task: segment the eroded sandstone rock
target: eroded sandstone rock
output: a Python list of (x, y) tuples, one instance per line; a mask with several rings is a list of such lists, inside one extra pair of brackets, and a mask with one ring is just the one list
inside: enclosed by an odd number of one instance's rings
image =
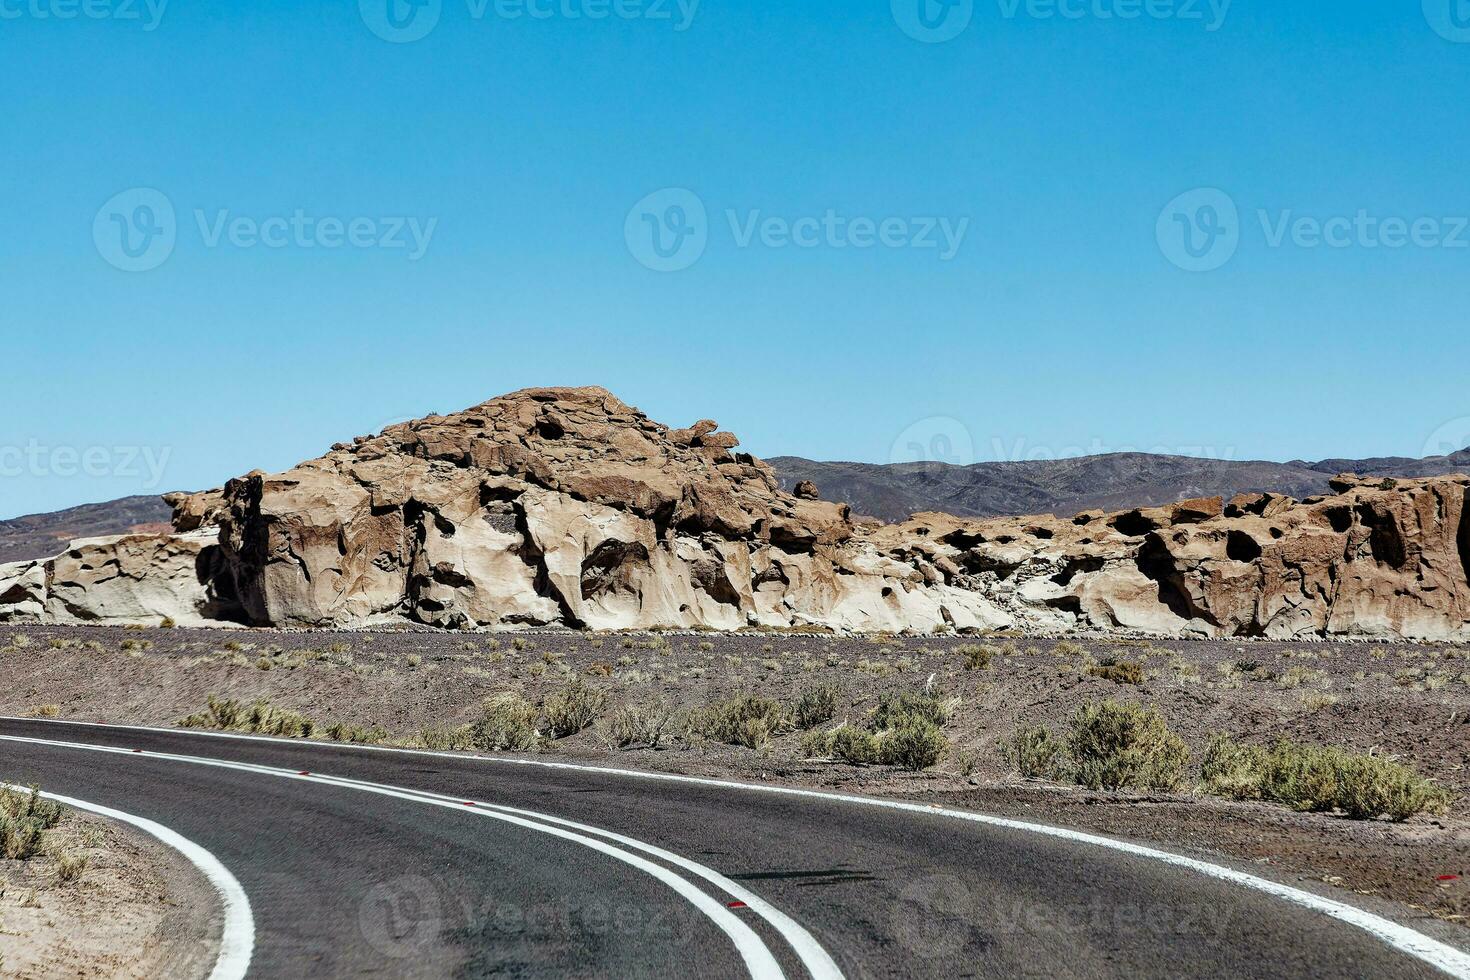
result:
[(819, 500), (813, 485), (784, 493), (767, 463), (735, 451), (739, 440), (708, 419), (681, 430), (659, 425), (599, 387), (519, 391), (450, 416), (434, 416), (336, 444), (326, 455), (279, 474), (253, 472), (206, 493), (172, 496), (176, 533), (81, 541), (50, 561), (0, 566), (0, 618), (71, 622), (222, 621), (281, 626), (353, 626), (406, 620), (449, 629), (560, 624), (583, 628), (810, 626), (863, 630), (1090, 628), (1176, 636), (1329, 636), (1470, 638), (1470, 477), (1375, 482), (1339, 477), (1333, 495), (1300, 502), (1265, 493), (1201, 499), (1117, 513), (967, 520), (943, 514), (918, 514), (902, 524), (856, 523), (845, 505)]

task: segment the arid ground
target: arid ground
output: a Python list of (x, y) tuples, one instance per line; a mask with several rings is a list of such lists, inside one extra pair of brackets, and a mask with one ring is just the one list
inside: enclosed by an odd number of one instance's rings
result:
[(67, 809), (60, 823), (46, 833), (42, 850), (24, 861), (0, 858), (0, 976), (10, 980), (62, 977), (110, 977), (129, 980), (158, 976), (186, 978), (206, 976), (216, 954), (218, 942), (217, 900), (208, 881), (180, 855), (139, 830), (88, 814)]
[[(567, 633), (324, 632), (0, 626), (0, 714), (171, 727), (215, 696), (297, 712), (323, 727), (335, 721), (358, 728), (357, 736), (390, 744), (423, 745), (425, 729), (447, 729), (474, 721), (487, 698), (510, 691), (535, 705), (578, 682), (603, 695), (595, 722), (579, 733), (540, 744), (547, 758), (812, 786), (946, 804), (1080, 828), (1257, 865), (1280, 878), (1325, 881), (1353, 893), (1406, 904), (1422, 913), (1465, 925), (1470, 899), (1470, 648), (1444, 644), (1289, 643), (1256, 641), (1145, 641), (1096, 638), (841, 636), (787, 633), (601, 634)], [(1283, 739), (1398, 759), (1454, 794), (1447, 813), (1417, 815), (1400, 823), (1294, 811), (1278, 804), (1220, 799), (1197, 791), (1199, 758), (1219, 732), (1264, 745)], [(802, 731), (778, 732), (756, 750), (691, 735), (682, 714), (747, 693), (787, 703), (823, 686), (838, 691), (833, 723), (862, 723), (885, 694), (930, 690), (959, 701), (942, 731), (951, 744), (937, 765), (921, 772), (808, 757)], [(1154, 707), (1192, 751), (1185, 784), (1170, 793), (1088, 790), (1072, 784), (1020, 777), (1006, 750), (1017, 730), (1043, 724), (1062, 734), (1079, 706), (1109, 699)], [(669, 718), (661, 745), (617, 747), (611, 719), (627, 707)]]

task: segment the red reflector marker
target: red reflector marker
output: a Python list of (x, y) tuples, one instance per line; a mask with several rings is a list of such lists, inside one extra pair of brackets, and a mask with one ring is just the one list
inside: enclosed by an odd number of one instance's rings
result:
[(1460, 876), (1453, 874), (1439, 875), (1437, 879), (1439, 881), (1449, 881), (1458, 880)]
[(135, 749), (131, 751), (134, 754), (142, 754), (144, 750)]
[(312, 774), (308, 771), (299, 771), (297, 774), (301, 776), (308, 776)]
[(466, 806), (473, 807), (477, 805), (473, 802), (470, 802), (468, 801), (463, 804)]
[(747, 908), (747, 903), (737, 900), (729, 902), (727, 908), (736, 909)]

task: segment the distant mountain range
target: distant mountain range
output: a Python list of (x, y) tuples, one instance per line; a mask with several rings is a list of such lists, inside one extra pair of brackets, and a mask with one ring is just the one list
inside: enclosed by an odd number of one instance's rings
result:
[[(1328, 479), (1342, 471), (1377, 477), (1420, 477), (1470, 471), (1470, 447), (1451, 455), (1417, 459), (1397, 457), (1286, 462), (1232, 461), (1134, 453), (1113, 454), (1049, 461), (992, 462), (960, 467), (936, 463), (877, 464), (815, 461), (794, 456), (769, 459), (787, 491), (803, 480), (815, 482), (823, 499), (848, 502), (856, 513), (896, 523), (920, 511), (943, 511), (960, 516), (979, 517), (1051, 513), (1066, 517), (1086, 509), (1122, 510), (1199, 497), (1251, 492), (1272, 492), (1302, 498), (1328, 492)], [(157, 496), (137, 496), (0, 522), (0, 563), (54, 555), (71, 539), (156, 529), (170, 521), (170, 508)]]
[(845, 462), (819, 462), (797, 457), (770, 458), (786, 490), (803, 481), (815, 482), (823, 499), (848, 502), (856, 513), (895, 522), (921, 511), (941, 511), (969, 518), (1050, 513), (1066, 517), (1089, 509), (1122, 510), (1208, 496), (1230, 496), (1242, 492), (1272, 492), (1302, 498), (1329, 492), (1328, 480), (1342, 471), (1365, 476), (1418, 477), (1470, 471), (1470, 447), (1452, 455), (1424, 458), (1329, 459), (1316, 462), (1231, 461), (1136, 453), (1125, 453), (1046, 461), (990, 462), (958, 467), (939, 463), (872, 464)]
[(0, 563), (52, 556), (61, 552), (69, 541), (79, 538), (120, 534), (135, 530), (157, 530), (168, 526), (172, 510), (156, 495), (130, 497), (102, 503), (84, 505), (50, 513), (27, 516), (0, 522)]

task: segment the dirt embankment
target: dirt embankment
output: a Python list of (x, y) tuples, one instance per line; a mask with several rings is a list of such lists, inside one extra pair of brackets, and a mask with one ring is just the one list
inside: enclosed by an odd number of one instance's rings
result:
[[(93, 815), (67, 810), (58, 826), (47, 832), (44, 850), (24, 861), (0, 859), (0, 978), (7, 980), (50, 980), (54, 978), (101, 977), (135, 980), (165, 976), (182, 980), (207, 976), (219, 951), (218, 899), (208, 881), (179, 854), (142, 832)], [(63, 862), (75, 862), (81, 871), (63, 872)]]
[[(511, 691), (536, 704), (578, 680), (605, 696), (596, 722), (585, 731), (542, 745), (547, 754), (627, 767), (765, 780), (945, 803), (1098, 831), (1259, 866), (1280, 878), (1324, 881), (1353, 893), (1390, 899), (1442, 919), (1465, 924), (1470, 895), (1470, 648), (1447, 644), (1373, 644), (1210, 641), (1149, 643), (1080, 637), (1064, 640), (949, 639), (771, 634), (649, 634), (223, 631), (0, 626), (0, 654), (11, 680), (0, 688), (0, 713), (167, 726), (203, 708), (209, 696), (268, 702), (317, 721), (381, 729), (371, 737), (414, 744), (424, 727), (451, 727), (475, 720), (486, 698)], [(607, 723), (619, 708), (667, 709), (672, 716), (745, 693), (789, 702), (805, 690), (826, 685), (839, 689), (834, 721), (863, 722), (885, 694), (930, 688), (959, 699), (943, 730), (951, 746), (938, 765), (921, 773), (806, 758), (800, 732), (778, 734), (756, 750), (699, 738), (673, 737), (662, 749), (616, 748)], [(1447, 815), (1417, 815), (1404, 823), (1297, 812), (1272, 804), (1231, 802), (1197, 793), (1199, 757), (1217, 732), (1258, 744), (1286, 739), (1399, 759), (1456, 794)], [(1077, 707), (1109, 698), (1156, 708), (1193, 753), (1183, 790), (1171, 793), (1100, 792), (1017, 776), (1003, 747), (1019, 729), (1044, 723), (1062, 734)]]

